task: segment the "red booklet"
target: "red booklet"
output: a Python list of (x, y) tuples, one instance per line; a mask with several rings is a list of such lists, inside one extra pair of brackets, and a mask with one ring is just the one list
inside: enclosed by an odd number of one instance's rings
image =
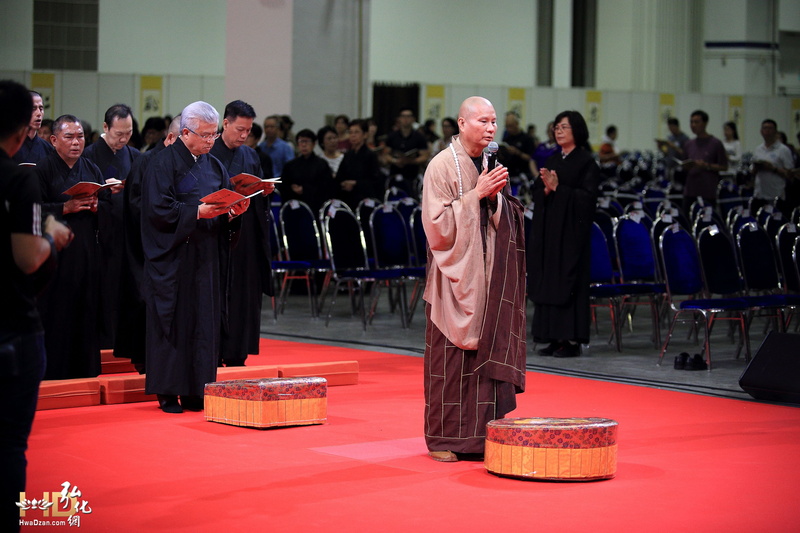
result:
[(79, 182), (74, 185), (63, 192), (63, 194), (78, 198), (90, 196), (98, 194), (99, 191), (120, 184), (124, 185), (123, 181), (116, 180), (109, 183), (101, 184), (93, 182)]
[(241, 173), (230, 178), (231, 182), (237, 191), (241, 191), (254, 185), (265, 183), (281, 183), (280, 177), (276, 178), (262, 179), (254, 175), (247, 173)]
[(260, 190), (250, 195), (245, 196), (235, 191), (227, 189), (221, 189), (200, 199), (200, 202), (218, 207), (222, 207), (229, 208), (246, 199), (261, 194)]

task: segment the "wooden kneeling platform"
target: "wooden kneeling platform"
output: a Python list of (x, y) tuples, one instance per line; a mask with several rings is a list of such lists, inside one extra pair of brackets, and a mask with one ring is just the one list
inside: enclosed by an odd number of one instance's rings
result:
[(617, 445), (616, 436), (618, 423), (614, 420), (599, 418), (507, 418), (492, 421), (487, 424), (484, 463), (487, 471), (503, 476), (543, 480), (578, 481), (598, 480), (613, 478), (616, 472)]

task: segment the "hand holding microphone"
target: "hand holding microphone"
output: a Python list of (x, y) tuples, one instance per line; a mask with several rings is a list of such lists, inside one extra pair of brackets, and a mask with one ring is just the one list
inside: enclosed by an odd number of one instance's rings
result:
[(501, 164), (497, 165), (497, 156), (498, 146), (496, 142), (492, 141), (487, 147), (487, 152), (486, 167), (479, 177), (477, 187), (479, 191), (479, 197), (483, 198), (487, 197), (494, 200), (497, 193), (501, 191), (506, 185), (508, 181), (508, 169)]

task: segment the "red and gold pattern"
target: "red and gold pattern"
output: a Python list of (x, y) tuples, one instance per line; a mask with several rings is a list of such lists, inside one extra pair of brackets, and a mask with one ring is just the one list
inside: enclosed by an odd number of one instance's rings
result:
[(616, 471), (617, 444), (616, 440), (617, 422), (609, 419), (595, 418), (508, 418), (488, 422), (484, 462), (487, 470), (496, 474), (529, 479), (582, 481), (614, 478)]
[(327, 420), (327, 384), (325, 378), (315, 377), (304, 377), (300, 378), (270, 378), (227, 381), (205, 384), (205, 405), (204, 410), (206, 420), (232, 425), (262, 428), (282, 426), (321, 424)]

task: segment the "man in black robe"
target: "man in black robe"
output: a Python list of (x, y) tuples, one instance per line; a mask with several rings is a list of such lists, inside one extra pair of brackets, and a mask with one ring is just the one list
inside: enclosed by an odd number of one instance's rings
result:
[(35, 91), (30, 91), (33, 103), (33, 110), (25, 139), (22, 146), (12, 158), (15, 163), (30, 163), (35, 164), (55, 151), (52, 144), (38, 135), (40, 129), (42, 124), (44, 109), (43, 100), (41, 94)]
[[(100, 214), (99, 222), (103, 229), (103, 238), (99, 241), (101, 253), (100, 286), (99, 339), (101, 348), (113, 348), (116, 325), (116, 316), (120, 286), (123, 249), (123, 227), (122, 222), (123, 194), (115, 194), (111, 196), (110, 209)], [(133, 132), (133, 119), (130, 107), (124, 104), (115, 104), (106, 111), (103, 126), (103, 133), (97, 141), (86, 148), (83, 155), (98, 166), (105, 180), (114, 179), (125, 181), (129, 174), (133, 163), (142, 153), (126, 145)]]
[(249, 199), (230, 207), (203, 203), (199, 199), (229, 186), (228, 172), (219, 161), (208, 153), (217, 137), (218, 113), (210, 104), (201, 101), (190, 104), (181, 113), (181, 134), (177, 141), (157, 154), (144, 175), (142, 195), (142, 241), (145, 258), (143, 285), (147, 324), (146, 339), (147, 360), (146, 393), (157, 394), (160, 408), (165, 412), (180, 413), (184, 409), (202, 409), (204, 385), (215, 380), (218, 361), (221, 312), (220, 289), (220, 262), (222, 250), (231, 242), (230, 228), (238, 224), (238, 218), (249, 206)]
[[(259, 349), (262, 301), (262, 294), (273, 295), (268, 217), (270, 212), (270, 202), (268, 196), (258, 195), (251, 198), (251, 206), (241, 217), (241, 229), (237, 246), (231, 250), (225, 265), (222, 297), (227, 299), (222, 320), (220, 359), (227, 366), (244, 366), (248, 354), (258, 354)], [(223, 117), (223, 130), (210, 152), (222, 162), (231, 177), (244, 172), (264, 179), (258, 155), (255, 150), (245, 145), (256, 115), (253, 107), (239, 99), (226, 105)], [(274, 191), (274, 185), (270, 183), (256, 186), (243, 191), (247, 195), (254, 193), (260, 186), (266, 195)]]
[(81, 156), (85, 142), (83, 129), (79, 120), (71, 115), (63, 115), (54, 122), (52, 140), (56, 152), (39, 162), (36, 168), (42, 192), (43, 210), (67, 222), (75, 235), (73, 243), (59, 256), (59, 271), (38, 302), (45, 330), (45, 341), (47, 356), (45, 379), (65, 379), (96, 376), (100, 374), (100, 351), (97, 328), (100, 253), (97, 238), (105, 230), (98, 223), (98, 213), (109, 208), (110, 191), (104, 190), (97, 194), (79, 197), (62, 194), (69, 188), (79, 182), (94, 182), (100, 184), (104, 182), (101, 172), (95, 164)]
[(134, 160), (124, 188), (122, 212), (123, 226), (123, 250), (121, 270), (121, 280), (116, 318), (117, 322), (114, 349), (115, 356), (129, 358), (140, 373), (145, 373), (146, 366), (145, 327), (145, 306), (141, 291), (144, 265), (144, 252), (142, 246), (141, 223), (141, 212), (142, 180), (150, 164), (158, 153), (174, 143), (180, 133), (180, 114), (171, 123), (166, 137), (153, 148)]
[(335, 184), (330, 166), (321, 158), (314, 154), (313, 149), (316, 142), (316, 135), (311, 129), (302, 129), (296, 136), (298, 155), (284, 166), (280, 191), (284, 203), (290, 200), (300, 200), (309, 205), (315, 215), (325, 201), (334, 197)]
[(383, 157), (385, 164), (389, 165), (389, 173), (391, 177), (389, 185), (402, 189), (412, 196), (416, 196), (414, 186), (420, 172), (420, 168), (428, 162), (430, 151), (427, 141), (423, 135), (413, 127), (415, 117), (413, 111), (409, 108), (402, 108), (398, 116), (399, 128), (387, 136)]

